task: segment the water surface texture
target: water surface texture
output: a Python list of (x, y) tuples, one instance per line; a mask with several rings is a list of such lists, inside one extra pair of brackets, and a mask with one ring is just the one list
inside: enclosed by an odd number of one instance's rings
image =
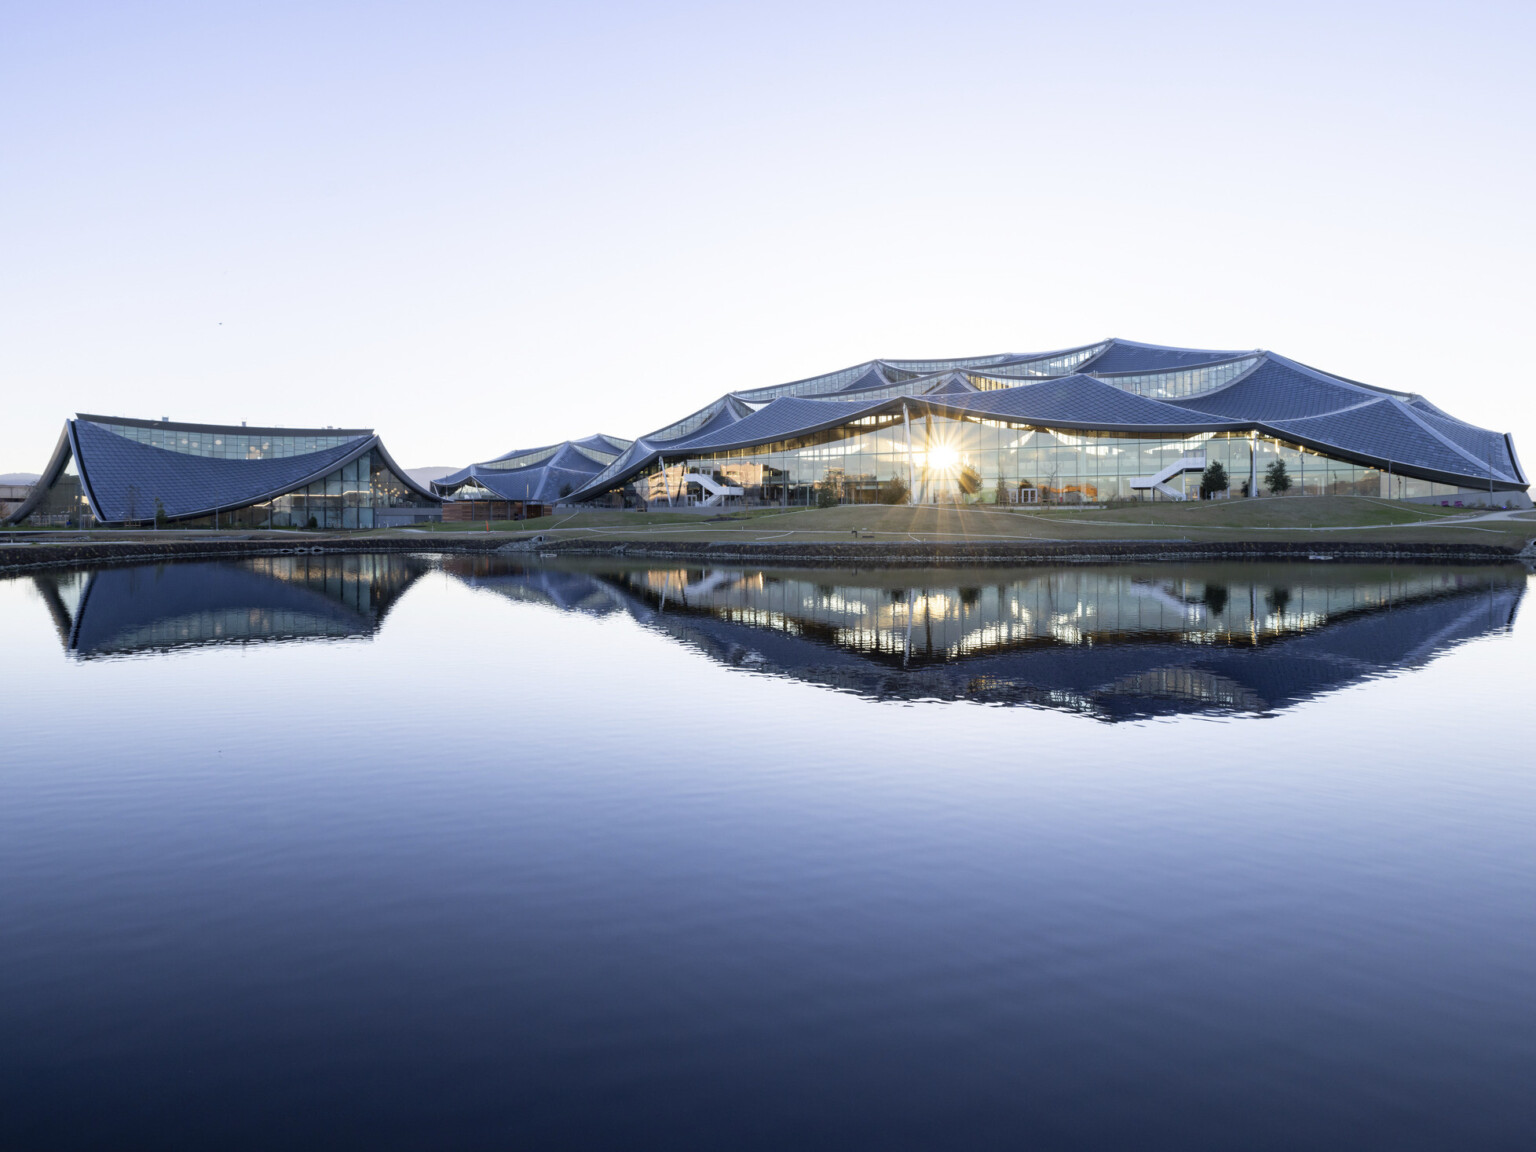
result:
[(37, 574), (0, 580), (0, 1139), (4, 1147), (737, 1148), (1526, 1148), (1536, 1126), (1536, 805), (1526, 569), (1317, 563), (917, 570), (760, 570), (420, 556), (298, 556)]

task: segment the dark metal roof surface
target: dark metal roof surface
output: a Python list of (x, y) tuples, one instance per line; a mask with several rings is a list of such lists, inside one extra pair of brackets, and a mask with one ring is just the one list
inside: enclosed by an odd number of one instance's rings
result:
[[(1280, 422), (1270, 422), (1272, 427), (1288, 438), (1334, 446), (1343, 451), (1426, 470), (1456, 475), (1476, 476), (1479, 463), (1452, 447), (1423, 426), (1400, 402), (1386, 396), (1366, 404), (1319, 416)], [(1496, 479), (1513, 481), (1506, 461), (1503, 470), (1496, 470)], [(1484, 461), (1481, 472), (1487, 476), (1488, 466)]]
[(1236, 419), (1267, 421), (1303, 418), (1320, 415), (1374, 399), (1380, 395), (1304, 369), (1267, 355), (1257, 367), (1228, 387), (1202, 395), (1168, 402), (1191, 410)]
[(680, 450), (690, 453), (713, 448), (765, 443), (807, 434), (812, 431), (841, 424), (893, 404), (886, 398), (866, 402), (817, 400), (794, 397), (780, 397), (726, 428), (711, 430), (673, 446), (667, 451)]
[(282, 494), (336, 469), (373, 445), (378, 439), (368, 435), (332, 448), (297, 456), (249, 460), (233, 460), (190, 455), (143, 445), (107, 431), (84, 419), (72, 423), (79, 451), (78, 466), (84, 474), (101, 519), (110, 522), (153, 519), (157, 497), (161, 502), (171, 518), (245, 506)]

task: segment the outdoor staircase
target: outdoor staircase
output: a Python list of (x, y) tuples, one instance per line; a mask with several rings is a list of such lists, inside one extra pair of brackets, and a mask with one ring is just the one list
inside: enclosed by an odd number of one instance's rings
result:
[(1206, 457), (1202, 456), (1185, 456), (1165, 467), (1154, 475), (1135, 478), (1130, 481), (1130, 487), (1134, 490), (1143, 490), (1154, 489), (1170, 499), (1182, 501), (1187, 499), (1185, 493), (1166, 482), (1187, 471), (1203, 471), (1206, 466)]
[(742, 487), (725, 485), (708, 475), (696, 473), (689, 473), (682, 476), (683, 484), (696, 483), (708, 494), (702, 503), (704, 507), (721, 504), (726, 497), (745, 495)]

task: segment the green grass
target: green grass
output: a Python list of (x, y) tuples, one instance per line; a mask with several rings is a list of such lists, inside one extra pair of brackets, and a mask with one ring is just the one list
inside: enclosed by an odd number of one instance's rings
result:
[[(825, 509), (756, 509), (715, 516), (659, 512), (585, 511), (525, 521), (492, 523), (492, 531), (519, 535), (544, 534), (555, 540), (840, 541), (852, 538), (893, 541), (1178, 539), (1187, 540), (1309, 539), (1334, 540), (1350, 538), (1354, 529), (1362, 540), (1521, 543), (1536, 535), (1536, 514), (1529, 519), (1457, 526), (1476, 511), (1349, 497), (1301, 497), (1189, 503), (1136, 503), (1091, 510), (931, 506), (921, 507), (862, 505)], [(429, 526), (434, 533), (484, 533), (484, 524), (445, 524)]]

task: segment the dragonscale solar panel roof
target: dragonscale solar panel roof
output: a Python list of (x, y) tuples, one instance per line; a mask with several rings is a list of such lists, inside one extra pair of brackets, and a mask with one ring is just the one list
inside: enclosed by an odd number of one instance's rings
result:
[(590, 499), (620, 486), (660, 460), (785, 441), (866, 416), (901, 412), (962, 414), (1042, 426), (1164, 435), (1243, 430), (1292, 442), (1338, 458), (1442, 482), (1524, 488), (1527, 484), (1508, 435), (1462, 422), (1418, 396), (1351, 381), (1263, 350), (1195, 349), (1112, 339), (1049, 352), (926, 360), (876, 360), (800, 380), (727, 394), (696, 412), (636, 440), (568, 497), (574, 501)]

